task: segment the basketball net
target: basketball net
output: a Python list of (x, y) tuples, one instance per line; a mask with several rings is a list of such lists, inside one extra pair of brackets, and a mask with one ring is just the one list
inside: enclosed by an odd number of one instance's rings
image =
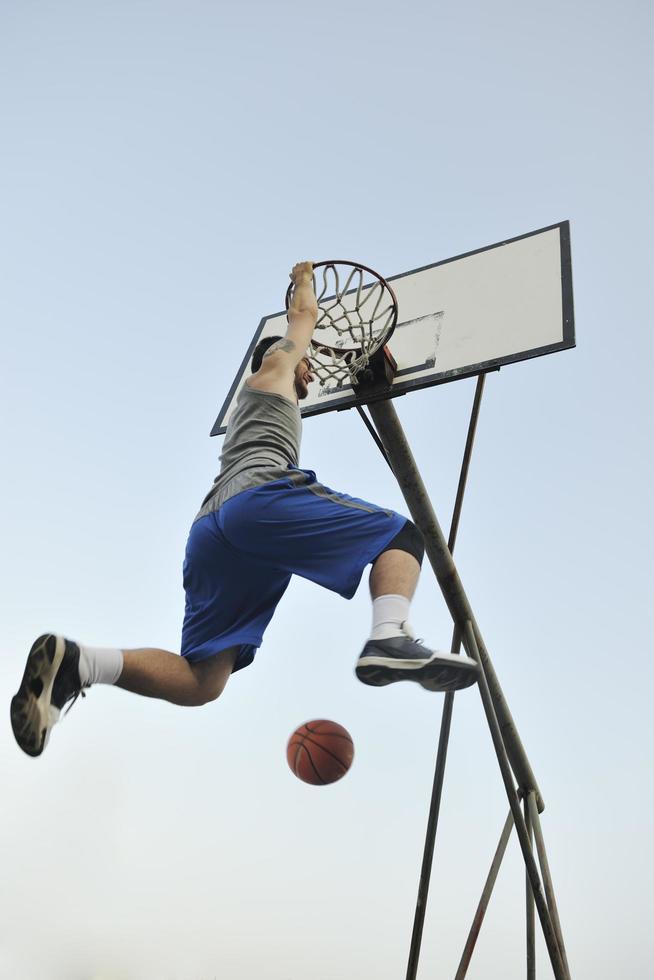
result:
[[(314, 263), (313, 281), (318, 305), (318, 315), (314, 337), (311, 342), (312, 352), (312, 369), (321, 386), (340, 387), (357, 382), (357, 378), (366, 370), (373, 355), (384, 347), (394, 330), (398, 319), (397, 299), (390, 285), (377, 273), (363, 265), (342, 260)], [(289, 286), (286, 297), (286, 309), (290, 305), (293, 287)]]

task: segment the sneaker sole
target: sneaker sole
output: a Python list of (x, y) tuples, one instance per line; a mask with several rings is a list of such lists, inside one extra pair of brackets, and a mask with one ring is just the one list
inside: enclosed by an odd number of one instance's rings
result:
[(24, 674), (18, 691), (11, 701), (10, 715), (13, 732), (19, 746), (27, 754), (33, 757), (39, 756), (46, 746), (50, 730), (59, 718), (60, 711), (50, 703), (54, 682), (66, 650), (66, 640), (53, 634), (44, 634), (35, 641), (28, 656)]
[(419, 683), (428, 691), (441, 693), (463, 689), (473, 685), (477, 681), (478, 669), (477, 665), (457, 655), (453, 655), (451, 660), (438, 657), (422, 660), (408, 660), (371, 656), (361, 658), (355, 669), (356, 676), (364, 683), (373, 686), (385, 686), (398, 681), (407, 680)]

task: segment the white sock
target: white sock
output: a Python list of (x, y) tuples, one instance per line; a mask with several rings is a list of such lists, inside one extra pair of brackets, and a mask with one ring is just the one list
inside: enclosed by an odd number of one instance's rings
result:
[(108, 684), (115, 684), (123, 670), (123, 654), (121, 650), (115, 649), (96, 648), (80, 645), (80, 654), (79, 667), (80, 679), (83, 687), (87, 687), (97, 683)]
[(397, 595), (384, 595), (373, 600), (373, 619), (370, 640), (376, 640), (385, 639), (405, 635), (403, 626), (408, 620), (410, 600), (403, 596)]

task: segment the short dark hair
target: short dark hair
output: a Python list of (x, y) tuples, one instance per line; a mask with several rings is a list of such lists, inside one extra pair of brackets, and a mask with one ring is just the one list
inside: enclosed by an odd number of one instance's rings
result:
[(254, 350), (251, 361), (251, 372), (255, 373), (260, 369), (265, 352), (275, 343), (283, 338), (280, 336), (274, 336), (270, 337), (267, 337), (259, 341)]

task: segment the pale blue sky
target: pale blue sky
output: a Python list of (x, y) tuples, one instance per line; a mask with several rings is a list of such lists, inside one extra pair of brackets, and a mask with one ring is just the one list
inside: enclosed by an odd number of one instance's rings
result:
[[(565, 219), (571, 222), (578, 349), (505, 369), (489, 378), (455, 557), (546, 801), (543, 823), (574, 980), (646, 979), (653, 955), (648, 911), (651, 880), (651, 482), (652, 245), (651, 8), (646, 2), (449, 4), (145, 2), (0, 2), (0, 278), (3, 473), (0, 686), (7, 709), (33, 638), (52, 629), (95, 645), (178, 647), (182, 614), (181, 561), (189, 524), (216, 471), (220, 442), (207, 435), (261, 315), (279, 309), (293, 261), (350, 256), (391, 275)], [(99, 688), (74, 707), (39, 760), (25, 758), (13, 743), (7, 712), (0, 746), (5, 804), (0, 824), (4, 889), (0, 904), (0, 980), (354, 980), (404, 977), (440, 719), (440, 701), (415, 687), (370, 690), (355, 682), (352, 669), (370, 623), (366, 589), (349, 603), (298, 580), (287, 593), (254, 666), (236, 676), (218, 703), (190, 711)], [(508, 806), (477, 694), (457, 697), (420, 978), (452, 978)], [(396, 403), (442, 523), (448, 524), (474, 384), (467, 381), (403, 397)], [(359, 418), (346, 412), (307, 421), (301, 460), (330, 485), (405, 510), (402, 498)], [(524, 976), (523, 872), (513, 839), (468, 976), (473, 980), (516, 980)], [(357, 744), (354, 768), (337, 786), (317, 790), (297, 782), (285, 765), (285, 742), (298, 723), (322, 715), (346, 724)], [(438, 646), (448, 644), (452, 624), (429, 571), (424, 572), (411, 617), (419, 633)], [(551, 974), (540, 942), (541, 973)]]

